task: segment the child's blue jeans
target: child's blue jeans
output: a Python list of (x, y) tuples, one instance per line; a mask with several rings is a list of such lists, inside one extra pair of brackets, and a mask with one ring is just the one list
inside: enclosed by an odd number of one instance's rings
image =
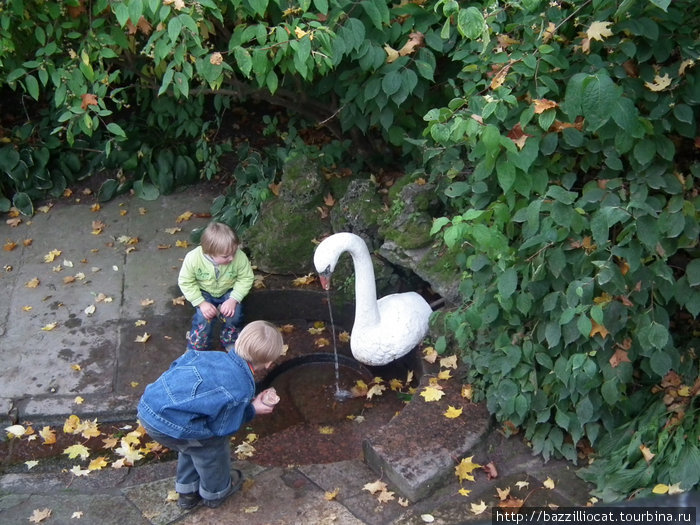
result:
[[(199, 307), (196, 307), (188, 337), (187, 350), (208, 350), (214, 327), (217, 318), (209, 319), (205, 318)], [(235, 342), (243, 322), (243, 306), (239, 301), (233, 317), (225, 317), (219, 313), (218, 318), (222, 321), (223, 325), (220, 337), (220, 341), (224, 347), (227, 347)], [(202, 290), (202, 294), (205, 300), (218, 308), (224, 302), (230, 297), (230, 292), (218, 297), (214, 297), (206, 291)]]
[(230, 463), (230, 437), (218, 437), (205, 440), (196, 440), (176, 439), (144, 426), (150, 437), (165, 447), (178, 451), (178, 461), (177, 465), (175, 489), (179, 494), (186, 494), (198, 492), (202, 498), (209, 500), (219, 499), (226, 494), (231, 484)]

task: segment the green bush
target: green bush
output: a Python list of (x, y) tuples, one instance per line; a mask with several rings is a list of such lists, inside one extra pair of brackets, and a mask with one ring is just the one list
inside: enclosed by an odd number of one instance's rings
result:
[[(445, 193), (455, 214), (435, 220), (433, 228), (459, 255), (464, 274), (461, 291), (465, 301), (446, 321), (470, 368), (470, 380), (479, 386), (490, 410), (509, 431), (523, 430), (535, 453), (577, 460), (577, 448), (593, 447), (600, 454), (586, 478), (597, 483), (597, 495), (613, 500), (661, 483), (689, 490), (699, 484), (700, 444), (697, 439), (698, 339), (700, 296), (698, 164), (694, 149), (699, 101), (698, 28), (695, 2), (620, 2), (602, 1), (571, 4), (530, 2), (498, 8), (492, 4), (466, 8), (464, 38), (456, 40), (453, 56), (464, 57), (465, 64), (454, 80), (454, 97), (446, 106), (429, 111), (427, 134), (449, 152), (457, 148), (469, 159), (462, 170), (454, 169)], [(653, 390), (675, 373), (688, 398), (679, 417)], [(656, 457), (647, 464), (638, 446), (647, 446)], [(437, 157), (430, 162), (449, 167)]]

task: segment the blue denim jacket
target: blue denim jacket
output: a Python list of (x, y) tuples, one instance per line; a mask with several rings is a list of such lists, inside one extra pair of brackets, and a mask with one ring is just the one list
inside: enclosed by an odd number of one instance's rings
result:
[(203, 352), (191, 350), (182, 355), (157, 380), (146, 387), (138, 406), (138, 417), (143, 423), (168, 436), (178, 439), (206, 439), (214, 437), (231, 435), (254, 417), (255, 411), (251, 403), (255, 395), (255, 384), (253, 375), (247, 363), (234, 352), (207, 351)]

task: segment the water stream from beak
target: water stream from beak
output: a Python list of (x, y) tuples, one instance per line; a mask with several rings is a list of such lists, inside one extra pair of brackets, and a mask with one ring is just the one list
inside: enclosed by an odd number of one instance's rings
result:
[(327, 300), (329, 311), (329, 317), (331, 325), (331, 331), (335, 362), (335, 374), (336, 384), (335, 399), (339, 401), (343, 401), (352, 397), (352, 393), (346, 390), (340, 388), (339, 366), (335, 328), (330, 295), (330, 290), (326, 289)]

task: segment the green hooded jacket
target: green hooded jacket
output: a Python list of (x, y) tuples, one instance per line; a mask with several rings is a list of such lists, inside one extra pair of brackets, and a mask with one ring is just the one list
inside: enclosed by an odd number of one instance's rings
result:
[(240, 302), (248, 293), (252, 287), (254, 280), (254, 275), (252, 267), (246, 254), (239, 247), (231, 263), (224, 265), (219, 265), (217, 278), (215, 265), (203, 253), (200, 245), (185, 256), (178, 278), (178, 284), (185, 298), (195, 307), (205, 301), (201, 293), (202, 289), (215, 297), (220, 297), (230, 291), (230, 296)]

